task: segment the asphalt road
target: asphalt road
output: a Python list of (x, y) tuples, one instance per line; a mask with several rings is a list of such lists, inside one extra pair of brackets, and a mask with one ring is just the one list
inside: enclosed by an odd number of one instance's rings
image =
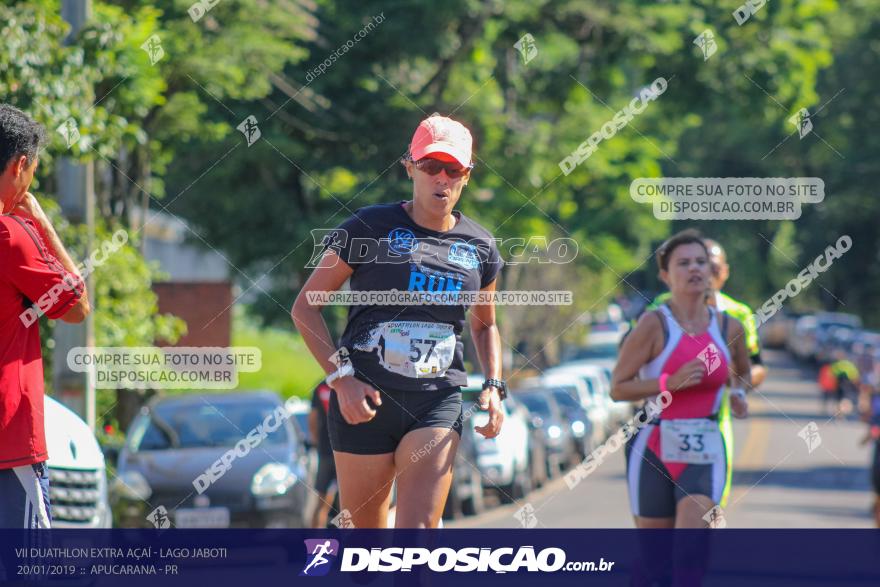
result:
[[(814, 371), (796, 362), (786, 352), (765, 350), (769, 373), (766, 383), (750, 399), (751, 417), (735, 423), (735, 448), (733, 489), (724, 516), (728, 528), (873, 528), (871, 509), (873, 498), (869, 477), (870, 448), (858, 445), (866, 426), (855, 420), (835, 418), (822, 412)], [(601, 466), (571, 491), (561, 477), (514, 504), (496, 507), (479, 516), (446, 523), (446, 527), (499, 528), (521, 527), (519, 510), (524, 507), (535, 516), (537, 528), (632, 528), (625, 477), (624, 457), (622, 451), (605, 459)], [(813, 451), (799, 434), (807, 426), (819, 436), (811, 436)]]

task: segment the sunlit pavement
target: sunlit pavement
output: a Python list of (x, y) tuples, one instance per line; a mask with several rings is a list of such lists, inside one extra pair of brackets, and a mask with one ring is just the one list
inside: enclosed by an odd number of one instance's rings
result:
[[(798, 365), (786, 352), (763, 351), (771, 373), (759, 392), (750, 398), (751, 418), (735, 422), (735, 452), (734, 483), (728, 507), (724, 511), (727, 528), (869, 528), (873, 525), (870, 509), (873, 501), (869, 477), (870, 447), (858, 445), (865, 432), (865, 424), (855, 420), (836, 419), (822, 413), (814, 370)], [(561, 477), (514, 504), (495, 508), (479, 516), (446, 523), (446, 528), (522, 527), (517, 512), (522, 507), (533, 508), (538, 528), (578, 527), (631, 528), (633, 524), (629, 511), (623, 450), (607, 458), (600, 468), (570, 491)], [(813, 441), (812, 453), (799, 433), (813, 421), (819, 438), (803, 433)]]

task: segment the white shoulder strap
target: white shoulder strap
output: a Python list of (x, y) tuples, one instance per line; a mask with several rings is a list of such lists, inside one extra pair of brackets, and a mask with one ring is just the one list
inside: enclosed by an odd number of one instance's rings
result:
[(669, 332), (668, 341), (678, 341), (683, 333), (683, 330), (673, 315), (667, 304), (664, 303), (659, 309), (663, 314), (666, 319)]

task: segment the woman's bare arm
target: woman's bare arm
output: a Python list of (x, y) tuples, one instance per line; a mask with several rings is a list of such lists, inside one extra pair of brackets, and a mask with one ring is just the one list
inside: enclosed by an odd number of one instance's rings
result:
[[(479, 360), (486, 378), (501, 379), (502, 375), (501, 346), (501, 341), (496, 319), (496, 313), (494, 304), (477, 304), (470, 309), (470, 325), (472, 336)], [(489, 410), (489, 420), (485, 426), (476, 428), (484, 437), (491, 438), (496, 436), (500, 433), (503, 420), (503, 414), (498, 403), (500, 399), (497, 393), (492, 393), (487, 389), (480, 393), (479, 400), (481, 408)], [(496, 286), (495, 280), (480, 291), (489, 293), (495, 291)]]
[(619, 353), (619, 358), (612, 375), (612, 385), (611, 398), (618, 401), (637, 401), (656, 394), (660, 391), (658, 379), (642, 380), (637, 379), (638, 372), (642, 366), (652, 360), (657, 353), (656, 349), (658, 337), (662, 340), (662, 329), (659, 316), (654, 312), (649, 312), (642, 315), (633, 331), (627, 336)]
[[(320, 302), (310, 303), (309, 292), (326, 292), (337, 291), (352, 274), (354, 270), (332, 250), (328, 250), (299, 293), (291, 311), (291, 315), (296, 326), (310, 351), (327, 374), (335, 372), (338, 368), (330, 358), (337, 350), (321, 313), (323, 306)], [(380, 393), (370, 385), (362, 382), (351, 376), (337, 378), (330, 384), (336, 393), (342, 415), (349, 424), (357, 424), (371, 420), (377, 414), (374, 407), (382, 404)], [(371, 399), (373, 407), (367, 402), (366, 397)]]
[(321, 313), (324, 305), (316, 303), (309, 304), (308, 293), (313, 292), (327, 292), (338, 291), (353, 272), (352, 268), (346, 263), (332, 250), (328, 250), (324, 255), (302, 288), (293, 305), (291, 315), (295, 325), (309, 350), (327, 374), (334, 373), (338, 367), (329, 359), (337, 350)]

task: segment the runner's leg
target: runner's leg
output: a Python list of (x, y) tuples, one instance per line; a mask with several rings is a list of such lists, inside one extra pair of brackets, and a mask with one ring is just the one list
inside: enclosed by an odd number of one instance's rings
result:
[(439, 523), (451, 485), (454, 460), (460, 438), (458, 433), (450, 428), (430, 427), (413, 429), (404, 436), (395, 453), (395, 461), (398, 477), (397, 509), (395, 527), (400, 528), (434, 528)]
[(670, 476), (662, 462), (647, 446), (648, 441), (656, 426), (650, 425), (642, 429), (626, 443), (624, 452), (627, 464), (627, 482), (632, 513), (637, 528), (673, 528), (675, 508), (673, 484)]
[(686, 496), (679, 501), (676, 511), (675, 528), (704, 528), (708, 527), (708, 523), (704, 520), (704, 516), (717, 504), (708, 496), (695, 494)]
[(355, 528), (385, 528), (394, 478), (394, 453), (366, 455), (334, 451), (340, 495), (340, 506), (343, 512), (348, 511)]
[(654, 518), (634, 516), (635, 526), (640, 529), (671, 529), (675, 527), (676, 518)]

